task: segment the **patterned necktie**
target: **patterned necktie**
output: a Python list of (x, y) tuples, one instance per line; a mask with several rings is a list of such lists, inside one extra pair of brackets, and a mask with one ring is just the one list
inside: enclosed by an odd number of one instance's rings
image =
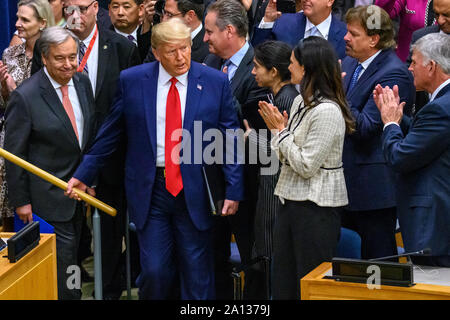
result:
[(171, 85), (168, 93), (166, 107), (166, 116), (165, 139), (165, 172), (166, 188), (175, 198), (183, 188), (183, 184), (179, 162), (180, 158), (179, 156), (180, 150), (181, 135), (177, 140), (172, 139), (172, 135), (175, 130), (182, 130), (181, 107), (179, 93), (175, 85), (178, 79), (174, 78), (170, 78)]
[(353, 89), (357, 82), (360, 74), (363, 68), (361, 64), (358, 64), (358, 65), (355, 70), (352, 76), (350, 84), (348, 88), (347, 92), (349, 92)]
[[(86, 47), (84, 43), (81, 40), (79, 43), (79, 61), (78, 59), (79, 65), (80, 65), (84, 57), (86, 51)], [(86, 63), (83, 69), (83, 74), (84, 72), (87, 76), (88, 74), (88, 68), (87, 63)]]
[(60, 87), (62, 94), (63, 99), (62, 100), (63, 106), (69, 118), (76, 136), (78, 141), (79, 140), (78, 129), (77, 131), (76, 121), (72, 105), (69, 98), (68, 91), (68, 87), (69, 86), (65, 85)]
[(228, 68), (229, 70), (229, 66), (233, 63), (232, 62), (229, 58), (228, 60), (226, 60), (222, 67), (222, 72), (226, 73), (227, 75), (228, 73), (228, 78), (231, 83), (231, 73), (230, 75)]

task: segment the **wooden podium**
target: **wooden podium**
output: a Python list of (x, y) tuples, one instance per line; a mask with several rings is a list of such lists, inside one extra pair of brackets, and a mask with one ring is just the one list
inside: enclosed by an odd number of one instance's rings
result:
[[(54, 234), (41, 234), (39, 245), (33, 249), (18, 261), (14, 263), (10, 263), (8, 259), (2, 256), (7, 255), (7, 247), (0, 252), (0, 300), (57, 300), (57, 280), (56, 257), (56, 238)], [(8, 238), (15, 233), (0, 233), (0, 238)]]
[(326, 279), (322, 278), (331, 270), (331, 263), (327, 262), (322, 264), (307, 275), (301, 279), (301, 299), (304, 300), (450, 300), (450, 286), (430, 284), (418, 283), (411, 287), (401, 287), (381, 285), (381, 289), (369, 289), (366, 284), (345, 282), (336, 281), (332, 279)]

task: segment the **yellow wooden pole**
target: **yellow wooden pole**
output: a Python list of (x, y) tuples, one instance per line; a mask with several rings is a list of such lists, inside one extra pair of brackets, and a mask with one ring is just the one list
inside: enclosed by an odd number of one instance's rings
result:
[[(1, 148), (0, 149), (0, 156), (11, 162), (36, 175), (52, 184), (64, 190), (67, 190), (67, 186), (68, 184), (64, 181), (35, 166), (28, 162)], [(117, 210), (100, 201), (88, 194), (78, 189), (75, 188), (73, 189), (82, 200), (104, 212), (112, 216), (116, 216)]]

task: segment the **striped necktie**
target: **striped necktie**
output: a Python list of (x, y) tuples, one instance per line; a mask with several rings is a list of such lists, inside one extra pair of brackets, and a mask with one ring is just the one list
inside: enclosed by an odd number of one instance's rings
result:
[[(79, 45), (79, 65), (80, 65), (84, 57), (86, 51), (86, 47), (82, 40), (81, 42), (80, 40)], [(87, 63), (86, 63), (83, 69), (83, 74), (84, 72), (87, 76), (88, 74), (88, 67)]]

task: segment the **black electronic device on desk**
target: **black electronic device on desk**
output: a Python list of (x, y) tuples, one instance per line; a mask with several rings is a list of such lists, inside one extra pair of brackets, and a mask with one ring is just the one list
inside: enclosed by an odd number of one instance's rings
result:
[(402, 263), (382, 261), (365, 260), (341, 258), (332, 258), (332, 275), (325, 278), (335, 279), (337, 281), (363, 283), (368, 283), (372, 281), (374, 276), (379, 276), (379, 285), (387, 285), (394, 286), (409, 287), (414, 285), (413, 274), (413, 265), (409, 263), (402, 264)]
[(0, 237), (0, 251), (4, 249), (7, 245)]
[(17, 262), (21, 258), (39, 244), (40, 236), (40, 229), (38, 221), (33, 221), (27, 225), (7, 240), (8, 252), (8, 258), (11, 263)]

